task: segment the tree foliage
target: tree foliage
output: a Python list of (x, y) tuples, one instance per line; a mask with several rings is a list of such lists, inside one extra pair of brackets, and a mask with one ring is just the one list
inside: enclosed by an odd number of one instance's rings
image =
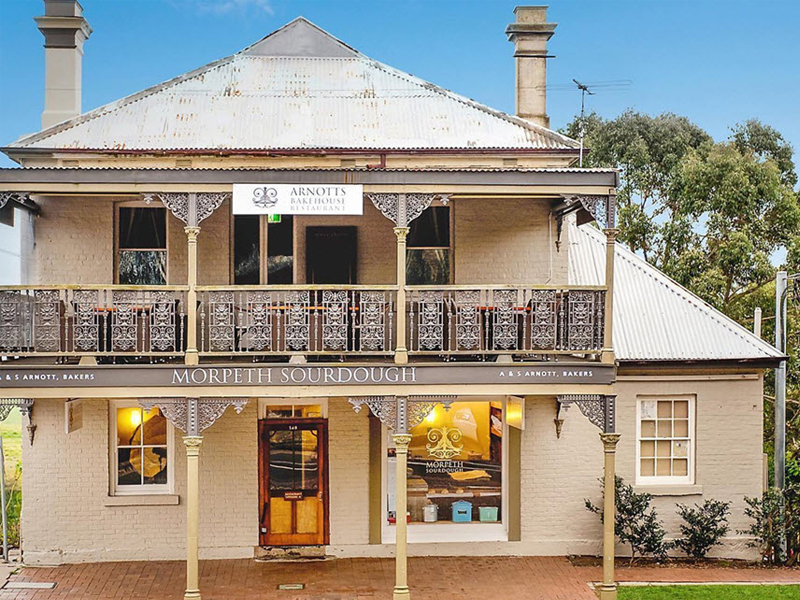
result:
[[(798, 199), (791, 186), (796, 181), (790, 147), (776, 130), (755, 120), (736, 126), (729, 141), (714, 143), (708, 134), (686, 118), (669, 113), (654, 116), (628, 111), (610, 121), (592, 113), (585, 121), (586, 145), (590, 150), (584, 163), (588, 165), (620, 168), (621, 183), (618, 193), (620, 240), (651, 263), (716, 307), (727, 311), (741, 298), (753, 293), (775, 276), (771, 258), (777, 250), (791, 247), (800, 263), (800, 241), (796, 240), (800, 222)], [(577, 135), (581, 125), (577, 118), (566, 129), (567, 135)]]

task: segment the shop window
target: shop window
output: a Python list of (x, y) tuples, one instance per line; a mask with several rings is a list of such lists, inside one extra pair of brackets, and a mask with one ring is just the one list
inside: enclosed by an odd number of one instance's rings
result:
[(637, 482), (642, 483), (693, 483), (694, 469), (694, 398), (680, 397), (678, 398), (649, 398), (639, 399), (638, 405), (637, 442)]
[[(477, 528), (487, 524), (500, 524), (503, 520), (504, 422), (502, 402), (477, 401), (473, 402), (453, 402), (448, 411), (440, 404), (418, 425), (411, 430), (412, 439), (409, 447), (407, 492), (408, 502), (407, 520), (412, 524), (437, 525), (444, 531), (447, 526), (464, 525)], [(398, 516), (395, 511), (395, 449), (389, 444), (387, 455), (387, 524), (395, 523)]]
[(120, 207), (118, 214), (118, 283), (125, 285), (162, 285), (167, 283), (166, 209), (156, 207)]
[(117, 494), (168, 493), (171, 482), (171, 460), (172, 432), (167, 420), (158, 408), (146, 410), (137, 405), (129, 403), (112, 404), (110, 429), (111, 437), (112, 491)]
[(451, 255), (450, 214), (449, 207), (437, 207), (427, 208), (418, 218), (411, 222), (407, 242), (407, 256), (406, 277), (408, 285), (445, 285), (450, 283), (451, 277)]

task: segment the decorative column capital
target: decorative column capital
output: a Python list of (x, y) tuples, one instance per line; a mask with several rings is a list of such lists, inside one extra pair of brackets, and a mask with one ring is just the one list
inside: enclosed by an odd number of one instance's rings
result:
[(182, 438), (187, 451), (187, 455), (198, 455), (201, 444), (202, 446), (203, 437), (199, 436), (187, 435)]
[(400, 241), (405, 241), (410, 230), (410, 227), (394, 227), (393, 230), (399, 242)]
[(407, 452), (412, 438), (411, 434), (393, 434), (392, 439), (396, 446), (396, 452)]
[(609, 453), (614, 453), (616, 449), (617, 444), (620, 440), (621, 434), (613, 433), (599, 433), (600, 437), (604, 447), (604, 452)]
[(604, 228), (603, 231), (606, 236), (608, 242), (613, 242), (620, 233), (620, 229), (615, 227), (613, 228)]
[(196, 240), (200, 232), (200, 227), (196, 226), (184, 226), (184, 231), (189, 239), (190, 242)]

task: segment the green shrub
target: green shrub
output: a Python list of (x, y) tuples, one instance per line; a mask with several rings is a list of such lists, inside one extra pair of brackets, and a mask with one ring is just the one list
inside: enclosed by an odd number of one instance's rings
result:
[(677, 512), (684, 521), (680, 526), (681, 537), (675, 541), (675, 546), (684, 551), (686, 555), (696, 560), (703, 559), (713, 546), (718, 545), (729, 529), (727, 517), (730, 512), (730, 502), (707, 499), (702, 506), (695, 504), (694, 509), (682, 504), (678, 504)]
[[(622, 478), (618, 476), (615, 479), (615, 533), (620, 542), (629, 545), (631, 549), (631, 564), (637, 556), (645, 556), (649, 555), (660, 561), (665, 560), (671, 545), (665, 541), (666, 532), (658, 519), (655, 509), (651, 507), (652, 496), (645, 493), (636, 493), (630, 485), (625, 484)], [(589, 500), (585, 500), (586, 509), (599, 515), (602, 523), (603, 519), (603, 511), (602, 506), (596, 506)]]
[[(752, 536), (755, 540), (747, 545), (751, 547), (758, 548), (762, 555), (763, 561), (772, 564), (781, 564), (796, 565), (800, 556), (800, 484), (790, 484), (783, 491), (773, 487), (765, 491), (761, 497), (745, 498), (748, 508), (745, 509), (745, 515), (751, 518), (753, 522), (747, 529), (738, 533)], [(782, 542), (785, 537), (786, 542), (785, 549)]]

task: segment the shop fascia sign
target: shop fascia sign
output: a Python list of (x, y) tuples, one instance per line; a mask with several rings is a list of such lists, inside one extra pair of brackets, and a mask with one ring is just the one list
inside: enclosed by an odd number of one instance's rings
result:
[(594, 364), (500, 365), (485, 363), (478, 364), (399, 366), (288, 365), (284, 363), (275, 365), (180, 366), (158, 365), (115, 365), (91, 367), (71, 366), (51, 366), (9, 367), (0, 369), (0, 388), (98, 387), (119, 386), (127, 387), (244, 386), (372, 385), (499, 384), (611, 384), (615, 378), (613, 365)]
[(363, 215), (363, 185), (357, 184), (233, 184), (232, 206), (234, 215)]

